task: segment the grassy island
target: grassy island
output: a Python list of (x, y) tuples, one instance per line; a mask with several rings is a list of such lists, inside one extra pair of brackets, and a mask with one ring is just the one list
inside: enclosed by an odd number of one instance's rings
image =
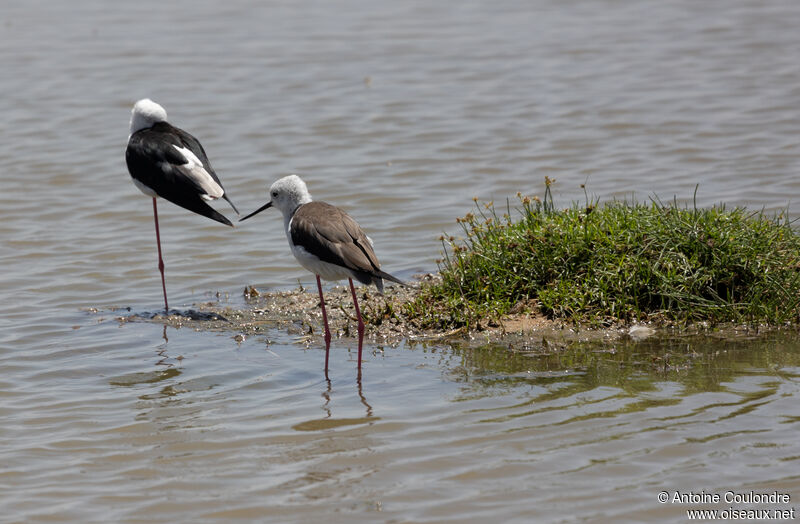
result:
[(742, 208), (727, 209), (724, 205), (704, 210), (653, 199), (647, 204), (622, 202), (573, 204), (569, 209), (556, 209), (553, 203), (549, 179), (545, 181), (544, 198), (518, 196), (519, 204), (508, 203), (500, 210), (492, 203), (476, 203), (476, 210), (457, 220), (464, 236), (442, 236), (444, 252), (439, 264), (441, 280), (422, 287), (417, 297), (402, 306), (403, 315), (424, 328), (475, 327), (496, 321), (510, 313), (533, 309), (549, 318), (603, 325), (618, 321), (654, 320), (672, 322), (723, 322), (780, 324), (797, 322), (800, 311), (800, 238), (785, 213), (772, 216)]
[[(568, 342), (571, 337), (562, 328), (568, 324), (602, 329), (576, 331), (618, 336), (629, 323), (652, 322), (657, 326), (723, 327), (800, 325), (800, 236), (784, 212), (774, 215), (721, 205), (705, 209), (652, 199), (646, 204), (615, 201), (603, 204), (589, 200), (562, 210), (555, 207), (547, 178), (543, 199), (517, 194), (517, 202), (501, 206), (475, 201), (475, 209), (457, 221), (461, 234), (441, 236), (443, 251), (438, 274), (422, 275), (420, 281), (407, 287), (390, 286), (384, 297), (364, 286), (359, 297), (370, 340), (377, 343), (448, 338), (482, 329), (494, 342), (509, 333), (532, 333)], [(234, 331), (242, 337), (282, 325), (308, 340), (321, 333), (318, 295), (301, 287), (290, 291), (261, 292), (248, 285), (244, 292), (248, 308), (238, 309), (219, 301), (194, 305), (195, 309), (168, 316), (155, 315), (154, 320), (178, 327), (191, 322), (195, 329)], [(337, 286), (330, 290), (329, 324), (336, 337), (352, 337), (356, 326), (348, 287)], [(118, 319), (126, 323), (143, 317), (134, 315)]]

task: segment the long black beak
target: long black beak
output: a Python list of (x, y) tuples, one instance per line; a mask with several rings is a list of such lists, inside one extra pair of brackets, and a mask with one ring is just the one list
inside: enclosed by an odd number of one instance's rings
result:
[(240, 219), (239, 222), (243, 221), (255, 215), (268, 208), (272, 206), (272, 202), (271, 201), (266, 204), (255, 211)]

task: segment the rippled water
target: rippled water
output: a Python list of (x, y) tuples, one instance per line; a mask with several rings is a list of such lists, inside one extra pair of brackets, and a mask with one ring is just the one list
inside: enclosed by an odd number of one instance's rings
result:
[[(682, 519), (684, 507), (656, 502), (659, 490), (779, 490), (798, 497), (798, 345), (792, 336), (733, 341), (662, 338), (654, 343), (572, 348), (552, 356), (510, 352), (508, 348), (370, 347), (361, 383), (356, 380), (351, 343), (334, 343), (330, 384), (320, 375), (321, 348), (305, 349), (281, 330), (240, 344), (228, 336), (114, 321), (117, 315), (155, 310), (161, 304), (150, 204), (129, 181), (123, 157), (131, 103), (147, 95), (165, 106), (172, 122), (200, 137), (232, 199), (245, 213), (264, 203), (269, 182), (292, 171), (304, 176), (314, 197), (342, 205), (366, 227), (387, 270), (403, 278), (435, 268), (439, 234), (470, 208), (472, 196), (501, 202), (518, 192), (540, 194), (544, 175), (554, 178), (558, 202), (589, 197), (691, 200), (696, 186), (699, 206), (721, 202), (798, 215), (795, 195), (800, 193), (800, 4), (794, 1), (664, 2), (579, 1), (489, 2), (130, 2), (9, 1), (0, 9), (0, 161), (3, 167), (0, 217), (0, 515), (9, 522), (334, 520), (463, 522)], [(245, 284), (275, 289), (313, 281), (290, 257), (277, 213), (266, 213), (232, 230), (164, 203), (160, 214), (171, 306), (181, 308), (220, 296), (236, 305)]]

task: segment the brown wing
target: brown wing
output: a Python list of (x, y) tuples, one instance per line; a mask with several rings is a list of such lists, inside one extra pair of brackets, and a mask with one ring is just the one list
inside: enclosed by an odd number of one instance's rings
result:
[(323, 261), (341, 266), (371, 276), (378, 276), (381, 272), (380, 265), (369, 241), (357, 222), (341, 209), (324, 202), (315, 201), (300, 206), (292, 217), (292, 241)]

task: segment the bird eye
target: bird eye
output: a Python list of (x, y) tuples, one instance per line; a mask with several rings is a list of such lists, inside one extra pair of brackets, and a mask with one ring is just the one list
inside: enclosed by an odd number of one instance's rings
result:
[(278, 192), (277, 191), (273, 191), (272, 193), (272, 197), (276, 197), (278, 196)]

